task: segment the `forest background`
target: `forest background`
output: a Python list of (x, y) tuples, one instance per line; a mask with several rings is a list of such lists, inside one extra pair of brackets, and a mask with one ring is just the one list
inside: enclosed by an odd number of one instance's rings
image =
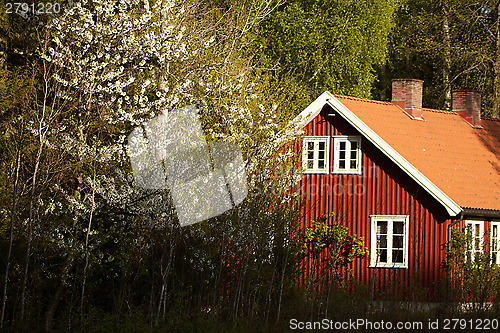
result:
[[(57, 12), (55, 2), (36, 2), (45, 4), (37, 15), (16, 8), (2, 0), (0, 16), (0, 252), (1, 256), (0, 327), (6, 330), (73, 330), (94, 331), (148, 330), (187, 331), (210, 330), (276, 330), (293, 317), (315, 318), (332, 312), (344, 288), (316, 302), (314, 283), (298, 286), (301, 258), (315, 246), (296, 231), (300, 217), (300, 198), (290, 190), (301, 176), (294, 167), (294, 151), (277, 150), (301, 133), (289, 121), (323, 92), (390, 101), (392, 78), (424, 79), (424, 107), (451, 109), (451, 89), (475, 89), (481, 91), (483, 117), (500, 117), (500, 5), (498, 1), (360, 0), (180, 0), (60, 1)], [(237, 143), (243, 150), (250, 191), (241, 206), (205, 222), (180, 228), (168, 191), (144, 190), (135, 186), (126, 152), (126, 138), (133, 128), (163, 112), (191, 104), (198, 106), (207, 141), (223, 140)], [(344, 229), (336, 231), (338, 247), (353, 241)], [(351, 296), (348, 303), (361, 314), (364, 308)], [(320, 238), (332, 230), (304, 233)], [(362, 255), (362, 244), (353, 253)]]

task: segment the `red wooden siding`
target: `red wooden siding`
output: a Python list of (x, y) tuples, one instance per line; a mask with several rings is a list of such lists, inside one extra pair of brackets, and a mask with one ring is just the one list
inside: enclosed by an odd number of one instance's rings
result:
[[(362, 138), (361, 151), (362, 175), (322, 174), (304, 174), (300, 186), (302, 193), (307, 196), (302, 223), (307, 227), (320, 216), (332, 212), (336, 214), (332, 220), (348, 227), (351, 233), (363, 237), (369, 250), (371, 241), (371, 222), (370, 215), (409, 215), (409, 234), (407, 238), (409, 243), (408, 268), (369, 268), (369, 255), (362, 259), (358, 259), (349, 266), (354, 277), (362, 283), (368, 285), (377, 295), (392, 288), (404, 286), (407, 291), (413, 289), (423, 292), (422, 298), (440, 298), (439, 283), (444, 283), (445, 271), (439, 266), (445, 258), (445, 244), (447, 240), (447, 229), (449, 218), (444, 208), (432, 197), (387, 157), (367, 140)], [(340, 116), (327, 116), (332, 110), (326, 109), (305, 127), (307, 136), (330, 136), (330, 172), (333, 167), (333, 135), (361, 135)], [(311, 258), (305, 264), (310, 275)]]

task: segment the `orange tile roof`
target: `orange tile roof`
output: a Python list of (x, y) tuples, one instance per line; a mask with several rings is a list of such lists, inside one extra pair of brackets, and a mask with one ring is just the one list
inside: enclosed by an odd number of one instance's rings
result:
[(413, 120), (398, 107), (390, 103), (335, 95), (335, 97), (400, 154), (461, 207), (467, 207), (500, 210), (500, 120), (482, 119), (483, 129), (475, 129), (460, 116), (453, 112), (428, 109), (423, 108), (423, 116), (426, 121)]

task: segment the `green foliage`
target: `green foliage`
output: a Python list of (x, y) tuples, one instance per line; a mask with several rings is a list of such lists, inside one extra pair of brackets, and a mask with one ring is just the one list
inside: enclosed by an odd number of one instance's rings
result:
[(494, 97), (494, 63), (497, 58), (495, 29), (498, 10), (496, 3), (489, 1), (472, 2), (464, 0), (447, 1), (419, 0), (407, 0), (402, 2), (397, 11), (395, 28), (389, 39), (389, 54), (387, 64), (379, 68), (378, 73), (379, 83), (374, 91), (375, 97), (386, 101), (390, 99), (391, 82), (392, 78), (414, 78), (424, 80), (423, 106), (432, 108), (445, 109), (450, 107), (451, 97), (447, 92), (456, 89), (474, 89), (482, 92), (482, 104), (484, 115), (491, 115)]
[(349, 235), (349, 228), (336, 223), (329, 223), (329, 219), (333, 217), (335, 213), (330, 213), (320, 217), (318, 221), (312, 221), (311, 226), (306, 228), (298, 238), (298, 257), (304, 261), (308, 256), (311, 260), (311, 267), (306, 269), (304, 273), (308, 276), (310, 283), (310, 290), (314, 293), (317, 288), (324, 294), (329, 294), (332, 286), (336, 285), (344, 287), (350, 283), (349, 279), (345, 279), (346, 275), (342, 274), (349, 263), (353, 262), (355, 259), (364, 257), (368, 252), (365, 246), (363, 238), (356, 235)]
[(465, 228), (461, 230), (452, 229), (452, 236), (448, 243), (448, 252), (447, 259), (442, 265), (447, 269), (455, 301), (466, 302), (473, 302), (473, 305), (482, 308), (485, 302), (489, 302), (493, 301), (497, 303), (500, 301), (500, 269), (491, 259), (490, 255), (485, 253), (475, 253), (473, 260), (469, 254), (473, 247), (473, 238), (471, 233), (467, 232)]
[(393, 17), (398, 1), (381, 1), (377, 0), (363, 1), (341, 0), (320, 1), (312, 0), (297, 0), (288, 2), (272, 15), (263, 23), (261, 32), (262, 66), (276, 69), (277, 76), (286, 77), (290, 90), (298, 92), (299, 109), (304, 108), (315, 98), (326, 90), (339, 94), (345, 94), (361, 97), (371, 97), (370, 89), (375, 79), (374, 67), (384, 63), (387, 51), (387, 37), (393, 26)]
[(344, 266), (358, 258), (364, 257), (368, 253), (367, 249), (364, 245), (364, 239), (355, 235), (349, 235), (349, 228), (336, 223), (330, 224), (326, 223), (327, 219), (333, 217), (335, 213), (331, 213), (321, 217), (319, 221), (311, 221), (311, 227), (306, 228), (304, 235), (299, 242), (301, 244), (300, 253), (303, 256), (309, 255), (318, 256), (323, 250), (328, 249), (330, 254), (327, 264), (335, 267)]

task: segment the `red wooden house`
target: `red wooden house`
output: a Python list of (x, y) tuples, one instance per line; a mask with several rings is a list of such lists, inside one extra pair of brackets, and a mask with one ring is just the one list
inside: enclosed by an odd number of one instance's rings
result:
[(334, 211), (335, 221), (349, 227), (351, 233), (363, 237), (370, 253), (364, 258), (355, 260), (349, 268), (356, 279), (372, 288), (377, 293), (389, 292), (393, 286), (398, 285), (424, 290), (427, 298), (438, 299), (444, 298), (446, 272), (440, 266), (446, 256), (446, 244), (452, 227), (471, 226), (471, 230), (478, 241), (476, 251), (489, 251), (500, 266), (500, 120), (481, 119), (481, 95), (475, 91), (453, 91), (453, 112), (422, 108), (422, 80), (393, 80), (392, 103), (334, 95), (326, 91), (304, 110), (296, 119), (306, 131), (302, 143), (302, 165), (304, 172), (300, 187), (307, 197), (302, 225), (308, 226), (320, 216)]

